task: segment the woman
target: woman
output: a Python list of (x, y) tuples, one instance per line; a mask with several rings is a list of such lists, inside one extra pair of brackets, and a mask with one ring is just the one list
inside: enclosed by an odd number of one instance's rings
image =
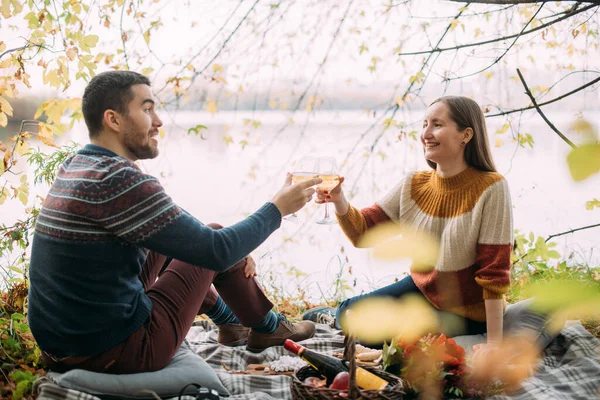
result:
[(430, 272), (411, 271), (411, 274), (398, 282), (370, 293), (344, 300), (337, 309), (321, 308), (308, 311), (302, 318), (320, 323), (329, 316), (335, 317), (336, 328), (340, 328), (340, 319), (352, 304), (365, 297), (384, 296), (399, 298), (409, 293), (421, 295), (440, 312), (442, 318), (450, 316), (460, 319), (464, 328), (452, 335), (488, 333), (488, 344), (502, 341), (504, 296), (510, 285), (510, 258), (512, 243), (512, 221), (510, 195), (506, 180), (496, 171), (489, 148), (484, 116), (478, 104), (469, 98), (449, 96), (437, 99), (429, 107), (423, 121), (421, 137), (425, 157), (432, 170), (412, 173), (373, 206), (359, 210), (348, 203), (342, 188), (343, 177), (338, 186), (330, 192), (317, 190), (317, 203), (330, 202), (334, 204), (340, 226), (354, 245), (365, 231), (376, 224), (392, 221), (425, 230), (440, 240), (440, 253), (437, 263)]

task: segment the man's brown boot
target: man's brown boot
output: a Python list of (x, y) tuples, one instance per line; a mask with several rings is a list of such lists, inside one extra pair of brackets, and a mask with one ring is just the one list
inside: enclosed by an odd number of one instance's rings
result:
[(228, 346), (239, 346), (244, 345), (248, 342), (249, 329), (240, 324), (231, 324), (218, 325), (218, 343)]
[(256, 353), (260, 352), (269, 347), (282, 345), (286, 339), (290, 339), (294, 341), (300, 341), (313, 337), (315, 330), (315, 324), (310, 321), (302, 321), (294, 324), (287, 320), (283, 315), (279, 314), (279, 325), (276, 331), (272, 333), (261, 333), (251, 329), (248, 337), (247, 350)]

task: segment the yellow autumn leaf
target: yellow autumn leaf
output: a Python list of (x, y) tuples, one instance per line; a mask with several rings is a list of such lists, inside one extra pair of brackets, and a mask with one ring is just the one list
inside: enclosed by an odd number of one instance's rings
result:
[(225, 143), (226, 144), (228, 145), (233, 143), (233, 138), (231, 136), (225, 135), (222, 138), (222, 139)]
[(0, 151), (4, 152), (7, 151), (7, 148), (1, 140), (0, 142)]
[[(9, 196), (9, 192), (8, 192), (7, 188), (5, 188), (1, 191), (0, 192), (0, 205), (2, 205)], [(3, 166), (2, 167), (3, 169)]]
[(509, 123), (505, 123), (501, 128), (496, 131), (496, 134), (502, 134), (506, 132), (509, 129), (510, 125)]
[(583, 143), (595, 143), (597, 140), (595, 130), (593, 125), (588, 121), (582, 118), (577, 118), (569, 127), (569, 131), (574, 131), (578, 134), (581, 134), (583, 137)]
[(496, 139), (495, 143), (495, 147), (501, 147), (503, 145), (503, 141), (502, 140), (498, 138), (499, 139)]
[(450, 29), (451, 31), (455, 29), (458, 25), (459, 24), (459, 20), (457, 19), (453, 19), (450, 24)]
[(0, 52), (3, 52), (6, 48), (6, 46), (4, 42), (2, 41), (0, 41)]
[(24, 206), (26, 206), (28, 201), (29, 193), (29, 185), (27, 181), (27, 177), (26, 175), (22, 175), (20, 179), (21, 183), (21, 185), (18, 190), (19, 194), (18, 193), (18, 198)]
[(36, 134), (37, 139), (44, 143), (45, 144), (52, 147), (57, 147), (54, 141), (54, 138), (53, 129), (46, 124), (44, 123), (39, 123), (38, 126), (39, 131), (37, 135)]
[(379, 224), (366, 232), (357, 243), (357, 247), (372, 247), (375, 257), (382, 259), (391, 260), (407, 258), (412, 260), (411, 270), (415, 271), (424, 272), (432, 270), (437, 263), (439, 255), (439, 241), (434, 237), (425, 231), (416, 229), (409, 226), (400, 226), (396, 223), (390, 222), (391, 223)]
[(146, 44), (148, 45), (150, 41), (150, 34), (151, 36), (150, 28), (143, 33), (143, 37)]
[(223, 67), (221, 65), (214, 63), (212, 66), (213, 73), (223, 72)]
[(368, 298), (353, 304), (350, 308), (340, 319), (340, 323), (346, 332), (350, 332), (362, 341), (369, 343), (375, 343), (390, 339), (397, 336), (401, 336), (408, 342), (418, 339), (429, 332), (438, 331), (439, 325), (437, 317), (432, 307), (420, 296), (408, 295), (398, 300), (396, 299), (382, 297)]
[(274, 100), (270, 100), (268, 104), (271, 109), (275, 109), (277, 106), (277, 102)]
[(164, 139), (165, 135), (165, 131), (162, 127), (160, 128), (159, 129), (159, 137), (162, 139)]
[(600, 144), (585, 144), (573, 149), (567, 156), (567, 162), (572, 178), (576, 181), (581, 181), (599, 172), (600, 172)]
[(0, 112), (2, 112), (8, 115), (8, 116), (12, 116), (13, 114), (13, 109), (9, 102), (4, 98), (0, 96)]
[(401, 107), (404, 103), (404, 101), (401, 96), (398, 96), (395, 98), (395, 102), (397, 106)]
[(485, 79), (487, 80), (491, 79), (494, 75), (494, 72), (489, 72), (485, 74)]
[(8, 122), (8, 120), (6, 114), (4, 112), (0, 112), (0, 127), (6, 127)]
[(215, 102), (214, 101), (210, 101), (203, 107), (204, 109), (214, 115), (217, 111), (217, 107)]
[(89, 52), (90, 52), (90, 49), (95, 47), (99, 39), (98, 35), (95, 35), (91, 34), (93, 35), (88, 35), (83, 38), (82, 45), (82, 50)]
[(25, 141), (18, 141), (20, 142), (16, 145), (15, 152), (21, 156), (24, 156), (30, 149), (30, 148), (29, 144)]
[(71, 47), (67, 49), (66, 54), (69, 60), (72, 61), (74, 60), (77, 54), (77, 48), (75, 47)]

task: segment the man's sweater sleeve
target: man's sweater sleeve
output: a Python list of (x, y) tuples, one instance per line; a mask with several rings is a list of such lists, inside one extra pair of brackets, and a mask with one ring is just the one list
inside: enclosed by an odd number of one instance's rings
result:
[(89, 212), (95, 221), (108, 231), (125, 241), (197, 266), (217, 271), (224, 271), (245, 257), (267, 239), (281, 224), (281, 215), (275, 204), (267, 203), (254, 213), (237, 224), (219, 230), (215, 230), (203, 224), (175, 204), (166, 193), (157, 179), (140, 171), (133, 165), (125, 163), (115, 166), (115, 172), (107, 176), (119, 175), (119, 179), (110, 182), (110, 192), (101, 192), (105, 199)]
[(265, 203), (258, 211), (234, 225), (217, 230), (211, 228), (203, 224), (186, 212), (181, 217), (154, 235), (140, 242), (143, 247), (188, 263), (205, 268), (221, 272), (226, 270), (248, 255), (267, 239), (273, 231), (279, 228), (281, 221), (281, 214), (273, 203)]

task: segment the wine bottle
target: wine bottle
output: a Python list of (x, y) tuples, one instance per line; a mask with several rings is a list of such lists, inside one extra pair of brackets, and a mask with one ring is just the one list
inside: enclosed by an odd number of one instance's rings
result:
[[(284, 343), (284, 348), (300, 357), (317, 370), (327, 379), (327, 383), (330, 384), (338, 373), (346, 371), (349, 372), (349, 362), (308, 349), (291, 340), (287, 339)], [(356, 375), (356, 382), (359, 387), (366, 390), (383, 390), (389, 383), (389, 382), (366, 370), (357, 366)]]

